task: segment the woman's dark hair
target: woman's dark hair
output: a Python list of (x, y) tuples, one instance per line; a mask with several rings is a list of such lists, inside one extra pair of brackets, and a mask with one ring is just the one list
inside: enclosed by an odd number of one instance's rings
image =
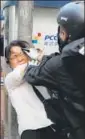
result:
[(5, 49), (5, 53), (6, 63), (10, 63), (9, 62), (10, 51), (12, 47), (17, 46), (21, 47), (22, 51), (24, 48), (27, 49), (29, 52), (29, 48), (33, 47), (31, 43), (30, 45), (28, 42), (21, 40), (15, 40), (11, 42)]

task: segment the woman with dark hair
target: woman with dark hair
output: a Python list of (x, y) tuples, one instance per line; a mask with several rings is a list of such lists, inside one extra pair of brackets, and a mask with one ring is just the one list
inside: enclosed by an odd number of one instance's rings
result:
[[(6, 47), (5, 52), (6, 61), (13, 70), (9, 73), (8, 74), (5, 79), (5, 85), (8, 92), (9, 97), (14, 108), (17, 114), (17, 118), (19, 130), (19, 133), (21, 137), (21, 139), (47, 139), (47, 138), (51, 139), (55, 139), (56, 137), (56, 133), (52, 127), (53, 123), (50, 119), (47, 118), (46, 112), (42, 103), (35, 93), (32, 86), (23, 80), (23, 77), (27, 64), (33, 64), (38, 65), (35, 63), (37, 62), (32, 59), (37, 58), (38, 54), (36, 50), (33, 50), (33, 48), (30, 48), (30, 44), (24, 41), (17, 40), (10, 43), (10, 45)], [(48, 97), (49, 97), (47, 90), (43, 87), (39, 88), (38, 87), (36, 88), (41, 89), (41, 93), (42, 92), (44, 88), (44, 90)], [(35, 55), (34, 53), (35, 51)]]

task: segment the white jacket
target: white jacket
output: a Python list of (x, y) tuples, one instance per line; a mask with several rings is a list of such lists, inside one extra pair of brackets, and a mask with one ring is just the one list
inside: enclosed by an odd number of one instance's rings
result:
[[(26, 65), (24, 64), (22, 65), (21, 65), (14, 69), (12, 72), (8, 73), (8, 74), (5, 79), (5, 85), (12, 104), (17, 114), (17, 118), (19, 129), (19, 134), (21, 135), (24, 130), (34, 130), (45, 127), (50, 126), (52, 124), (53, 124), (51, 120), (47, 118), (46, 112), (42, 103), (36, 95), (31, 85), (24, 81), (23, 78), (23, 74), (24, 68)], [(44, 90), (46, 91), (44, 87), (40, 87), (42, 91)]]

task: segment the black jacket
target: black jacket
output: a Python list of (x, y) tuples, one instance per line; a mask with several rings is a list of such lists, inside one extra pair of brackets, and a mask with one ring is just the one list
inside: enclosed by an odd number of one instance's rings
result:
[(40, 65), (36, 67), (37, 66), (28, 66), (26, 70), (25, 76), (24, 76), (27, 82), (31, 83), (33, 85), (42, 85), (51, 89), (52, 90), (57, 90), (59, 93), (59, 95), (61, 103), (62, 110), (64, 111), (65, 116), (67, 119), (71, 127), (75, 128), (75, 129), (80, 127), (81, 126), (85, 126), (85, 50), (84, 38), (83, 38), (68, 44), (70, 45), (65, 46), (61, 54), (56, 54), (45, 57), (43, 59)]

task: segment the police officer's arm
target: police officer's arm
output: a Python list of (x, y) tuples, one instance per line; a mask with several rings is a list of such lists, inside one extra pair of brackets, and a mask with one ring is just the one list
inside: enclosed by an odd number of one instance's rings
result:
[(57, 90), (58, 84), (56, 78), (55, 80), (55, 75), (56, 69), (55, 64), (56, 60), (57, 60), (55, 56), (51, 58), (47, 57), (43, 58), (42, 63), (41, 61), (40, 65), (36, 66), (28, 66), (25, 73), (24, 77), (26, 81), (33, 85), (42, 85), (52, 89), (56, 88)]

